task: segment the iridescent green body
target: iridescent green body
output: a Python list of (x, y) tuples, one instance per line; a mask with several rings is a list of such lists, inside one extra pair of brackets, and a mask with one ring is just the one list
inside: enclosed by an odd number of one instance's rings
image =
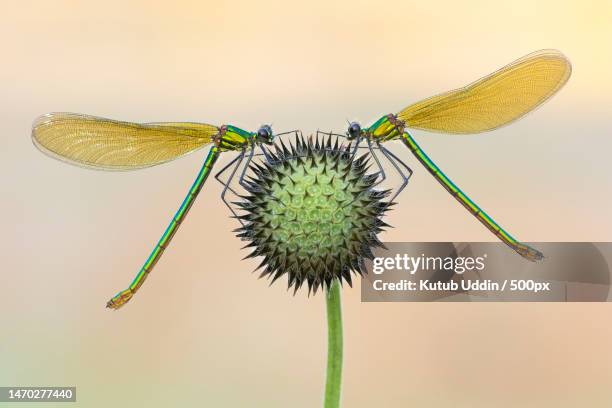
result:
[(230, 125), (219, 127), (219, 133), (215, 140), (215, 145), (210, 149), (206, 158), (195, 180), (188, 193), (155, 247), (134, 279), (128, 288), (120, 292), (107, 302), (107, 307), (117, 309), (129, 301), (142, 285), (153, 268), (160, 258), (178, 229), (190, 209), (208, 177), (215, 163), (223, 151), (233, 151), (240, 150), (249, 145), (255, 141), (255, 133), (245, 131), (239, 128)]
[(454, 197), (487, 228), (511, 248), (524, 257), (531, 260), (538, 260), (543, 258), (543, 254), (533, 248), (518, 241), (514, 238), (498, 224), (477, 205), (443, 173), (439, 168), (420, 147), (414, 139), (405, 128), (405, 124), (401, 121), (397, 119), (395, 115), (389, 114), (381, 118), (368, 128), (363, 130), (364, 136), (380, 142), (399, 139), (407, 146), (417, 159), (452, 196)]
[(247, 131), (231, 125), (221, 126), (218, 141), (218, 146), (221, 151), (240, 151), (242, 148), (255, 142), (256, 137), (256, 133)]

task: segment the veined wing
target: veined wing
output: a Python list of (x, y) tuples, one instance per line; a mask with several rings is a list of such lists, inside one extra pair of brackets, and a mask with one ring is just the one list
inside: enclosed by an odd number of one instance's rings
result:
[(465, 87), (444, 93), (424, 100), (408, 107), (397, 115), (399, 119), (405, 122), (407, 127), (439, 132), (461, 134), (482, 132), (492, 130), (507, 124), (521, 117), (543, 103), (560, 89), (567, 81), (571, 73), (571, 64), (565, 56), (556, 50), (541, 50), (528, 55), (473, 83)]
[(167, 162), (192, 152), (212, 142), (214, 136), (219, 133), (219, 129), (212, 125), (196, 123), (182, 123), (178, 122), (141, 124), (117, 121), (93, 116), (71, 113), (51, 113), (38, 117), (33, 124), (32, 137), (34, 144), (43, 152), (55, 158), (78, 166), (109, 170), (130, 170), (148, 167)]

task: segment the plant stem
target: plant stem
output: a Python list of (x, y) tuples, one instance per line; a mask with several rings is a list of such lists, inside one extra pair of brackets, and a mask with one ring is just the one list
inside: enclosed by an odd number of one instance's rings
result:
[(341, 385), (343, 354), (343, 335), (341, 309), (340, 283), (336, 278), (326, 294), (327, 312), (328, 335), (327, 372), (325, 393), (324, 408), (340, 408)]

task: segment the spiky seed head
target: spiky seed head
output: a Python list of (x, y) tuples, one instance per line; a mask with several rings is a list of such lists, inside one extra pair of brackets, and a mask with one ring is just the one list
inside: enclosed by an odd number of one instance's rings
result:
[(299, 136), (288, 147), (282, 143), (266, 154), (268, 161), (250, 166), (252, 179), (247, 182), (247, 193), (237, 205), (244, 211), (240, 218), (245, 224), (237, 230), (238, 236), (250, 243), (246, 246), (254, 249), (247, 257), (264, 257), (259, 267), (263, 269), (260, 275), (270, 277), (273, 282), (284, 275), (288, 275), (288, 286), (294, 288), (294, 294), (306, 281), (309, 292), (316, 292), (319, 287), (329, 287), (334, 279), (344, 280), (352, 286), (351, 273), (362, 275), (366, 272), (363, 260), (373, 258), (372, 247), (382, 246), (376, 235), (387, 225), (380, 219), (389, 206), (388, 202), (383, 201), (389, 192), (376, 190), (372, 187), (377, 178), (367, 174), (368, 161), (365, 156), (356, 159), (348, 146), (338, 145), (338, 140), (305, 140)]

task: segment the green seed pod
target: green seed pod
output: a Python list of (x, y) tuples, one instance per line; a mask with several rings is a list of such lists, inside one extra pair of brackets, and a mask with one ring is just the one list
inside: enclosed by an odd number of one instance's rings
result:
[(245, 212), (239, 217), (245, 224), (237, 230), (237, 236), (250, 242), (246, 247), (254, 248), (247, 258), (259, 256), (264, 257), (258, 269), (264, 268), (261, 276), (271, 277), (273, 282), (284, 275), (288, 274), (288, 288), (294, 287), (294, 293), (306, 282), (310, 291), (316, 292), (320, 286), (329, 287), (335, 277), (352, 285), (351, 273), (366, 274), (364, 260), (373, 258), (372, 247), (383, 246), (376, 236), (387, 225), (380, 219), (391, 204), (383, 200), (390, 192), (374, 190), (376, 175), (367, 174), (368, 163), (365, 155), (356, 160), (348, 145), (339, 146), (337, 138), (332, 145), (331, 137), (325, 141), (297, 138), (288, 148), (283, 144), (267, 154), (266, 162), (252, 165), (250, 169), (252, 174), (247, 183), (247, 193), (241, 202), (235, 203)]

